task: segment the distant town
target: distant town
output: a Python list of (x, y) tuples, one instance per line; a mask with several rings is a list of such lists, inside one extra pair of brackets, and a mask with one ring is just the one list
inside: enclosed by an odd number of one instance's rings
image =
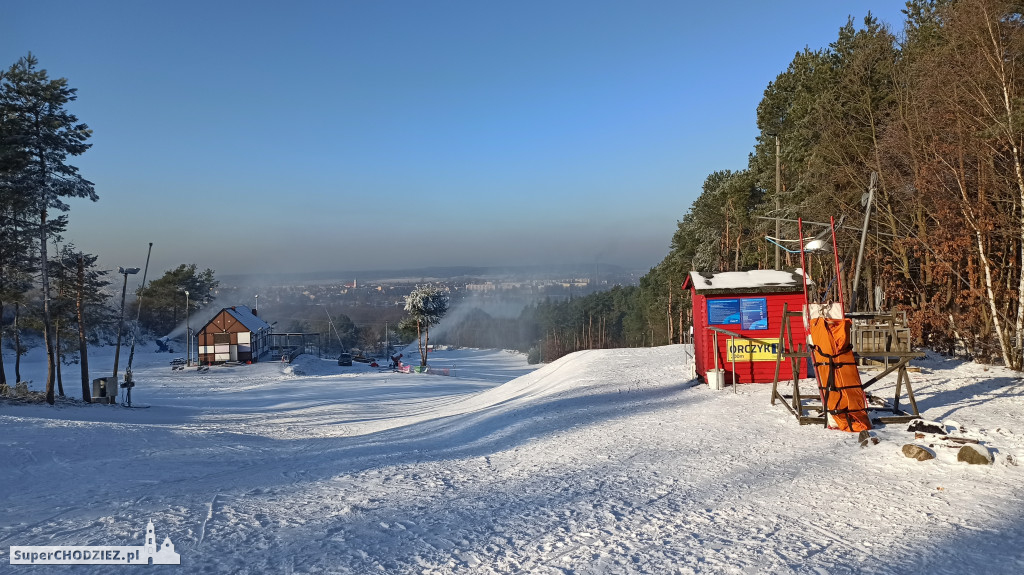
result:
[(430, 283), (450, 290), (452, 305), (469, 298), (479, 303), (493, 302), (525, 304), (546, 299), (557, 301), (580, 297), (619, 286), (635, 286), (646, 270), (625, 270), (616, 266), (596, 266), (589, 274), (576, 270), (543, 270), (533, 269), (492, 271), (478, 269), (476, 274), (466, 274), (464, 269), (429, 269), (410, 271), (356, 273), (347, 278), (300, 277), (290, 278), (270, 276), (256, 278), (223, 276), (215, 295), (218, 302), (224, 305), (237, 303), (267, 310), (273, 315), (272, 309), (313, 303), (332, 307), (371, 308), (403, 308), (405, 299), (415, 286)]

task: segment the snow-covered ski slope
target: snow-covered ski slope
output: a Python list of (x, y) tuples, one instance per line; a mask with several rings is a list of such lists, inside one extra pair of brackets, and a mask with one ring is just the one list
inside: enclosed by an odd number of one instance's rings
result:
[[(938, 459), (921, 463), (905, 458), (899, 449), (914, 438), (902, 425), (881, 429), (880, 444), (860, 449), (854, 435), (797, 424), (783, 407), (768, 405), (769, 386), (750, 385), (717, 393), (687, 380), (683, 346), (580, 352), (533, 370), (521, 355), (498, 351), (464, 350), (437, 353), (432, 364), (453, 369), (456, 377), (381, 372), (359, 363), (348, 369), (305, 355), (291, 365), (270, 363), (182, 372), (169, 369), (167, 354), (137, 354), (135, 402), (150, 409), (60, 404), (56, 407), (0, 404), (0, 484), (6, 492), (0, 510), (0, 573), (41, 572), (55, 568), (9, 565), (10, 545), (140, 545), (147, 521), (176, 545), (183, 566), (145, 568), (184, 573), (999, 573), (1024, 573), (1024, 468), (1008, 461), (1024, 455), (1024, 384), (1014, 372), (930, 357), (912, 378), (924, 414), (985, 443), (996, 454), (993, 466), (969, 466), (955, 461), (955, 449), (935, 447)], [(123, 573), (125, 566), (60, 567), (67, 572)], [(106, 366), (101, 350), (89, 361)], [(891, 382), (873, 391), (891, 395)]]

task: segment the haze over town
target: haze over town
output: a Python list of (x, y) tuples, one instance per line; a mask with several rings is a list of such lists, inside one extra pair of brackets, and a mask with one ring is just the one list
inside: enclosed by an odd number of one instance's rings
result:
[(154, 242), (153, 270), (191, 261), (222, 274), (376, 270), (444, 265), (609, 264), (644, 270), (662, 259), (673, 231), (711, 169), (742, 168), (757, 131), (753, 114), (764, 88), (799, 49), (827, 45), (847, 19), (872, 12), (886, 22), (900, 22), (903, 2), (688, 3), (656, 0), (638, 5), (590, 1), (491, 3), (222, 3), (178, 2), (170, 4), (48, 2), (7, 4), (0, 25), (0, 59), (9, 64), (31, 51), (53, 78), (66, 77), (79, 96), (68, 108), (93, 129), (92, 148), (73, 162), (96, 187), (98, 203), (74, 200), (67, 237), (108, 267), (143, 265), (148, 242)]

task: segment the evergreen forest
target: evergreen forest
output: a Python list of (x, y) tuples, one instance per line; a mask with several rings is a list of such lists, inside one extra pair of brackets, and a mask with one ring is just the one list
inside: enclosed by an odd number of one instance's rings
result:
[[(794, 219), (825, 223), (835, 218), (846, 302), (856, 297), (858, 311), (903, 310), (908, 314), (915, 345), (1021, 369), (1024, 340), (1024, 17), (1021, 4), (998, 0), (910, 0), (897, 27), (868, 16), (859, 21), (851, 18), (827, 47), (801, 49), (767, 87), (756, 111), (758, 134), (744, 170), (712, 170), (689, 211), (679, 220), (666, 256), (633, 287), (620, 288), (567, 302), (548, 302), (528, 308), (511, 326), (494, 326), (495, 331), (509, 335), (511, 345), (532, 347), (535, 359), (549, 360), (577, 349), (664, 344), (685, 341), (691, 324), (689, 295), (680, 288), (689, 271), (711, 272), (800, 267), (799, 258), (783, 250), (777, 263), (775, 246), (765, 237), (799, 238)], [(861, 272), (854, 286), (854, 266), (860, 246), (869, 188), (872, 199)], [(477, 323), (500, 323), (492, 318), (476, 317)]]

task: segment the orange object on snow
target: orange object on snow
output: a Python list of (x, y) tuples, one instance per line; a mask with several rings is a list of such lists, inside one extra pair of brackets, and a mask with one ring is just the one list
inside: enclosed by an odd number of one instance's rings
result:
[(867, 411), (867, 398), (862, 386), (849, 339), (851, 320), (826, 317), (815, 317), (810, 320), (810, 339), (813, 344), (814, 360), (820, 395), (827, 412), (826, 416), (829, 427), (845, 431), (856, 432), (871, 429), (871, 423)]

